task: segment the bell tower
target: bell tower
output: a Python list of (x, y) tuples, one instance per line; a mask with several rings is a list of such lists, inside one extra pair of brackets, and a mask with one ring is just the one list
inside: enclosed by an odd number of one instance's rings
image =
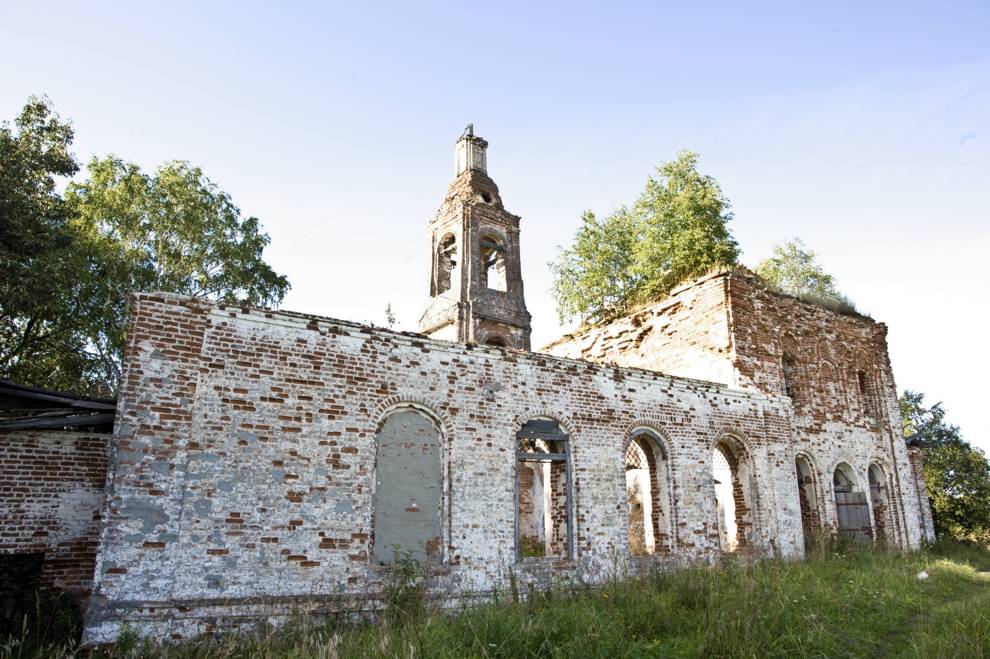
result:
[(429, 223), (432, 248), (432, 260), (429, 303), (419, 322), (419, 330), (435, 339), (500, 346), (530, 351), (530, 315), (526, 310), (520, 266), (519, 231), (520, 217), (505, 211), (496, 183), (487, 175), (487, 142), (475, 134), (470, 123), (455, 145), (455, 177), (449, 186), (441, 207)]

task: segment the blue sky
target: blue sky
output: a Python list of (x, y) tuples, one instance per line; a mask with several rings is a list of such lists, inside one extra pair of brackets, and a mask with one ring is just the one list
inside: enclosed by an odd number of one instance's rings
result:
[(469, 121), (490, 141), (489, 168), (509, 209), (522, 217), (523, 272), (537, 346), (560, 334), (546, 264), (572, 236), (583, 209), (606, 212), (635, 198), (654, 167), (684, 147), (700, 152), (702, 170), (718, 178), (735, 209), (732, 229), (743, 249), (743, 262), (754, 265), (788, 237), (802, 236), (861, 309), (888, 324), (891, 357), (898, 386), (921, 390), (944, 404), (969, 440), (990, 450), (990, 428), (981, 384), (990, 373), (987, 268), (990, 232), (990, 3), (546, 3), (332, 5), (293, 3), (28, 3), (0, 5), (0, 118), (12, 118), (30, 94), (47, 94), (76, 127), (79, 159), (113, 152), (149, 169), (176, 157), (200, 165), (248, 214), (259, 217), (273, 240), (266, 256), (294, 285), (283, 307), (349, 319), (383, 321), (385, 304), (392, 303), (402, 328), (413, 330), (428, 293), (428, 222), (453, 174), (452, 143)]

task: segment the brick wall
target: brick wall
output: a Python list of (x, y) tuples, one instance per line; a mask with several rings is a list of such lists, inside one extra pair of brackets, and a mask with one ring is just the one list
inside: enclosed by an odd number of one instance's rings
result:
[[(374, 606), (382, 572), (369, 561), (376, 456), (375, 435), (391, 410), (413, 408), (435, 420), (442, 440), (442, 565), (430, 582), (433, 590), (462, 597), (489, 596), (493, 588), (507, 589), (510, 568), (519, 581), (542, 583), (557, 577), (603, 580), (628, 563), (628, 519), (624, 456), (627, 441), (642, 428), (649, 428), (664, 442), (674, 511), (670, 552), (629, 561), (631, 569), (717, 559), (719, 541), (712, 473), (713, 446), (729, 438), (749, 467), (752, 504), (749, 551), (761, 556), (801, 556), (800, 507), (792, 459), (790, 406), (784, 398), (647, 372), (493, 348), (449, 343), (305, 315), (213, 305), (165, 295), (139, 295), (132, 300), (132, 321), (111, 455), (112, 484), (105, 507), (106, 519), (86, 637), (91, 642), (111, 640), (125, 623), (147, 635), (181, 637), (258, 618), (323, 607)], [(516, 434), (525, 422), (538, 417), (554, 419), (566, 433), (572, 478), (573, 560), (515, 559)]]
[(40, 578), (40, 587), (67, 590), (81, 596), (87, 596), (92, 586), (99, 529), (99, 516), (107, 474), (109, 435), (47, 430), (0, 431), (0, 554), (44, 554)]

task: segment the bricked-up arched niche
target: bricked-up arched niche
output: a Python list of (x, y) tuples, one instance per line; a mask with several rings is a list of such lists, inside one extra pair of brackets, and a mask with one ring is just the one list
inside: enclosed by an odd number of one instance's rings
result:
[(456, 274), (458, 263), (456, 249), (456, 237), (452, 234), (447, 234), (438, 245), (436, 257), (436, 287), (434, 295), (438, 295), (447, 291), (451, 288), (452, 282), (456, 282), (457, 278)]
[(833, 486), (836, 506), (837, 520), (837, 526), (840, 536), (861, 543), (870, 541), (872, 537), (870, 513), (866, 495), (859, 487), (854, 471), (848, 463), (841, 463), (836, 467), (833, 477)]
[(440, 433), (434, 421), (416, 409), (402, 407), (388, 415), (376, 436), (375, 487), (373, 498), (373, 537), (372, 560), (375, 565), (386, 565), (406, 556), (418, 561), (440, 561), (442, 529), (441, 522), (441, 496), (442, 490)]
[(481, 270), (482, 284), (486, 288), (505, 292), (507, 289), (506, 266), (506, 256), (505, 249), (501, 241), (496, 235), (486, 234), (481, 237), (480, 252), (482, 266)]
[(525, 423), (517, 434), (516, 471), (516, 560), (531, 558), (572, 558), (571, 482), (568, 437), (554, 419), (538, 418)]
[(755, 471), (751, 460), (741, 441), (732, 435), (725, 435), (718, 442), (713, 452), (713, 473), (720, 544), (722, 552), (732, 552), (752, 545), (754, 537), (754, 509)]
[(878, 544), (889, 544), (893, 541), (892, 532), (892, 511), (888, 481), (884, 469), (879, 465), (873, 462), (868, 469), (868, 475), (870, 494), (870, 501), (872, 506), (874, 527), (874, 538)]
[(803, 532), (806, 545), (810, 542), (815, 535), (821, 532), (822, 526), (822, 517), (818, 494), (817, 474), (809, 458), (799, 453), (795, 459), (795, 464)]
[(624, 459), (626, 492), (628, 507), (628, 538), (630, 555), (640, 556), (671, 552), (672, 543), (672, 530), (669, 461), (662, 441), (653, 431), (642, 429), (635, 432), (628, 443)]
[(878, 416), (877, 403), (874, 393), (874, 388), (867, 372), (863, 370), (859, 370), (856, 374), (857, 388), (859, 399), (859, 404), (863, 414), (866, 418), (875, 420)]

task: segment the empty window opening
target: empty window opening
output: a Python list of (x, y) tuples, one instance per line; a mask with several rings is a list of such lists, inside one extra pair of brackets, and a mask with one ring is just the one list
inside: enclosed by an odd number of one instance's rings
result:
[(853, 470), (847, 463), (840, 463), (834, 472), (833, 480), (837, 517), (837, 524), (840, 536), (858, 543), (870, 542), (872, 536), (872, 528), (869, 507), (866, 496), (858, 487)]
[(492, 195), (488, 192), (482, 192), (481, 195), (482, 200), (486, 203), (492, 203)]
[(517, 505), (516, 526), (516, 559), (537, 558), (568, 558), (572, 557), (570, 508), (571, 490), (567, 435), (560, 428), (557, 422), (549, 419), (537, 419), (525, 423), (517, 435), (516, 486)]
[(892, 540), (890, 532), (891, 526), (891, 509), (887, 479), (881, 467), (876, 464), (871, 464), (868, 470), (868, 476), (870, 491), (870, 496), (873, 512), (873, 519), (875, 532), (874, 536), (877, 543), (882, 544), (888, 544)]
[(497, 335), (487, 337), (485, 341), (485, 345), (506, 348), (507, 344), (504, 338)]
[(669, 552), (671, 548), (671, 512), (668, 462), (660, 444), (649, 432), (635, 436), (630, 442), (625, 453), (625, 483), (628, 506), (628, 538), (630, 555), (643, 556)]
[(795, 461), (803, 533), (806, 545), (810, 543), (814, 536), (821, 532), (821, 516), (817, 491), (817, 480), (810, 462), (806, 456), (798, 455)]
[(456, 240), (454, 236), (448, 234), (441, 242), (437, 254), (437, 275), (436, 294), (440, 294), (449, 290), (453, 282), (457, 281), (457, 265)]
[(505, 251), (501, 244), (494, 238), (490, 236), (484, 236), (481, 242), (482, 275), (483, 279), (482, 285), (490, 289), (501, 291), (507, 291)]
[(792, 356), (788, 354), (784, 354), (782, 361), (782, 366), (784, 385), (784, 394), (792, 399), (792, 401), (796, 401), (797, 397), (796, 380), (796, 365)]
[(373, 499), (373, 544), (372, 557), (374, 564), (387, 565), (398, 559), (409, 558), (418, 561), (439, 562), (441, 545), (441, 495), (440, 440), (439, 432), (433, 421), (417, 411), (407, 409), (391, 413), (376, 436), (375, 489)]
[(755, 486), (753, 469), (740, 443), (732, 438), (726, 438), (719, 442), (713, 453), (713, 473), (720, 549), (725, 552), (732, 552), (750, 545), (753, 539), (753, 515), (752, 496)]

